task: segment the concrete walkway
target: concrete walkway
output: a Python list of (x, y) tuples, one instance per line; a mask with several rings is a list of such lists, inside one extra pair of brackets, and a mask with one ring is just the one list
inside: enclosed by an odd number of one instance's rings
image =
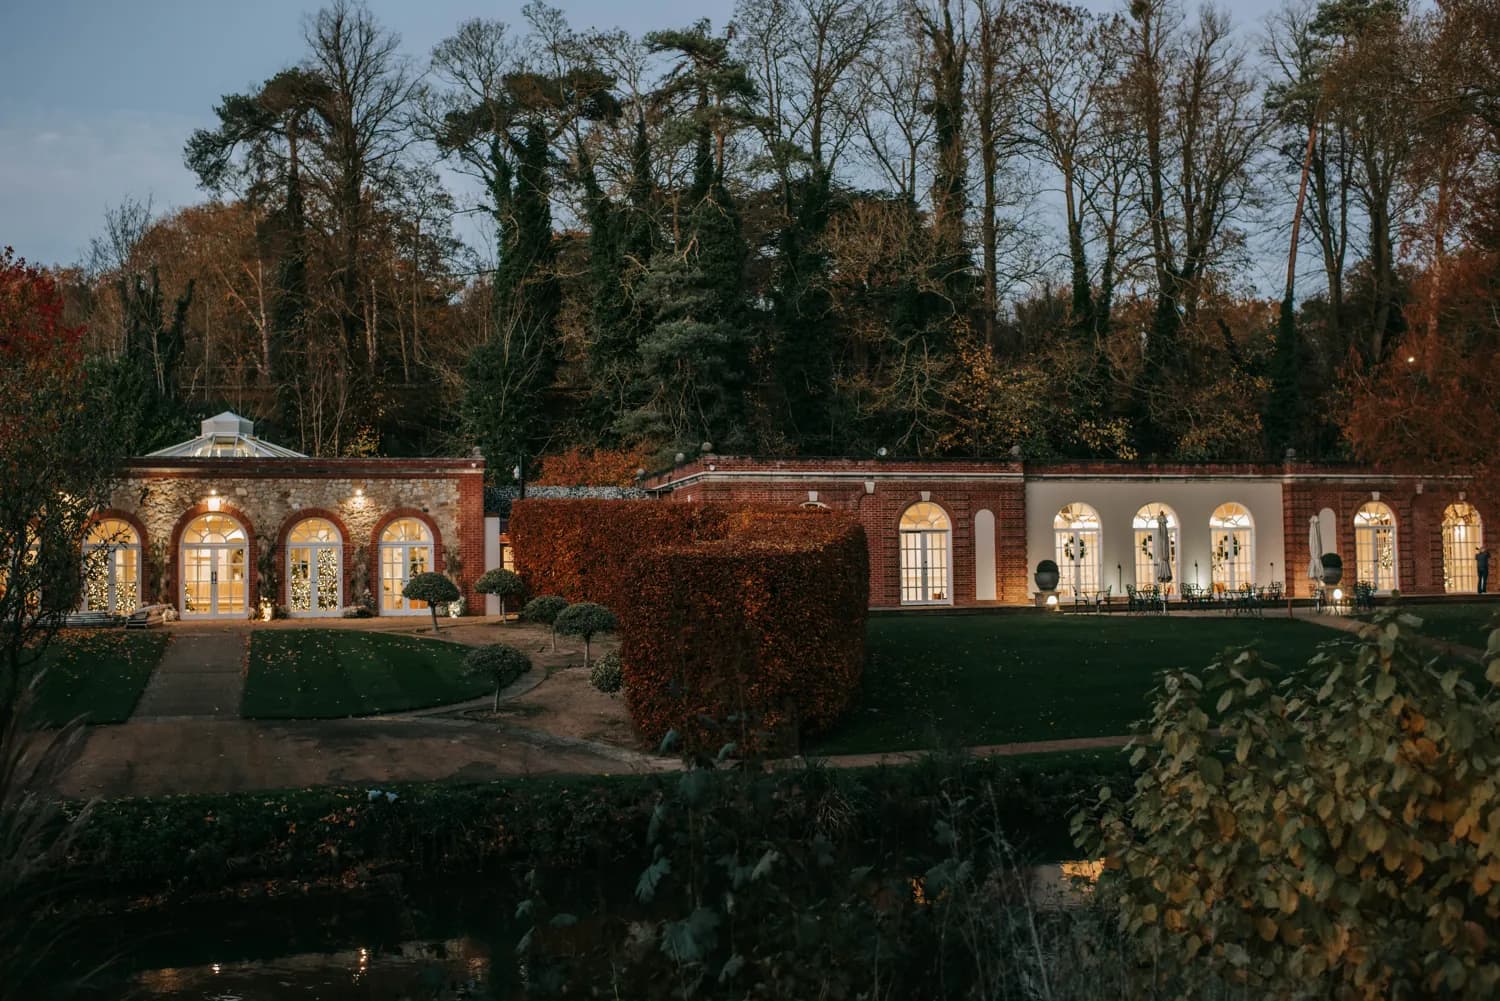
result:
[(198, 719), (234, 720), (238, 718), (244, 683), (243, 663), (248, 636), (243, 630), (221, 630), (216, 631), (174, 634), (147, 685), (131, 721)]

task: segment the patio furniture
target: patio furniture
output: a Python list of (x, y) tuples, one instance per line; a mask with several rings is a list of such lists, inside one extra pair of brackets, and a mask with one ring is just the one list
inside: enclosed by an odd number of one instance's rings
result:
[(68, 614), (64, 620), (64, 625), (69, 628), (105, 628), (118, 626), (124, 621), (122, 617), (106, 611), (75, 611)]
[(1354, 611), (1357, 613), (1361, 611), (1373, 611), (1375, 606), (1375, 588), (1372, 582), (1364, 581), (1357, 581), (1354, 590)]
[(154, 604), (140, 607), (133, 612), (126, 621), (125, 628), (130, 629), (141, 629), (162, 624), (165, 620), (166, 612), (172, 607), (164, 604)]

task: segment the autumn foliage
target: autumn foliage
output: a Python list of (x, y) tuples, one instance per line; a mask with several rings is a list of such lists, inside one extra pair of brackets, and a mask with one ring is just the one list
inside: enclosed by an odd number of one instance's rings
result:
[(853, 520), (832, 512), (700, 504), (527, 500), (515, 505), (511, 525), (518, 565), (531, 586), (606, 604), (619, 615), (627, 706), (639, 735), (654, 744), (674, 729), (687, 749), (713, 751), (730, 742), (747, 751), (794, 744), (801, 735), (828, 727), (846, 710), (859, 686), (864, 660), (864, 635), (868, 601), (868, 557), (863, 529)]
[(9, 247), (0, 251), (0, 441), (7, 445), (35, 438), (35, 420), (40, 416), (31, 404), (37, 392), (58, 377), (66, 376), (80, 361), (81, 328), (67, 326), (63, 321), (63, 299), (54, 279), (44, 271), (16, 258)]
[(589, 450), (575, 447), (559, 453), (543, 456), (536, 480), (538, 484), (564, 486), (606, 486), (627, 487), (635, 485), (637, 470), (651, 468), (651, 459), (646, 449), (620, 450)]

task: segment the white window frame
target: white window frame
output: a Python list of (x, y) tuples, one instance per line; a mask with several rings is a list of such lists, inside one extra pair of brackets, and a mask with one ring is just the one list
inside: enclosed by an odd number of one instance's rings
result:
[[(412, 577), (412, 556), (415, 551), (426, 550), (425, 565), (418, 573), (436, 571), (435, 560), (436, 548), (432, 529), (426, 522), (413, 516), (405, 516), (394, 520), (383, 529), (378, 548), (378, 615), (416, 615), (429, 614), (427, 603), (406, 598), (400, 592)], [(409, 521), (421, 527), (424, 539), (387, 541), (387, 536), (397, 525)], [(399, 563), (401, 587), (393, 593), (394, 603), (388, 606), (386, 589), (388, 566)], [(387, 556), (395, 557), (394, 561)]]
[[(1079, 501), (1063, 506), (1054, 518), (1054, 559), (1059, 569), (1058, 594), (1070, 597), (1102, 590), (1102, 521), (1094, 507)], [(1079, 542), (1083, 552), (1079, 555)]]
[[(1139, 589), (1161, 586), (1166, 593), (1175, 593), (1182, 579), (1181, 567), (1180, 522), (1174, 509), (1162, 502), (1148, 502), (1133, 515), (1132, 526), (1134, 533), (1134, 584)], [(1159, 530), (1158, 514), (1164, 511), (1168, 517), (1168, 532), (1172, 581), (1164, 583), (1157, 580), (1156, 555), (1158, 541), (1154, 538)]]
[[(289, 616), (301, 618), (338, 617), (343, 611), (343, 537), (338, 525), (327, 518), (317, 515), (310, 515), (298, 520), (288, 532), (286, 546), (286, 606)], [(318, 554), (324, 550), (332, 550), (335, 568), (334, 594), (335, 598), (334, 607), (330, 609), (318, 609), (318, 599), (321, 594), (317, 573)], [(308, 552), (310, 609), (300, 610), (294, 607), (294, 569), (297, 562), (293, 555), (300, 551)], [(293, 539), (299, 529), (312, 522), (326, 524), (331, 530), (336, 541), (313, 540), (301, 541)]]
[[(112, 615), (128, 615), (142, 604), (142, 546), (138, 531), (125, 520), (115, 517), (101, 517), (89, 525), (82, 550), (83, 587), (79, 599), (79, 610), (84, 611), (102, 611)], [(121, 570), (127, 554), (134, 554), (134, 602), (125, 607), (119, 602)], [(106, 607), (101, 609), (89, 609), (89, 582), (90, 574), (101, 569), (105, 575)], [(103, 524), (118, 523), (128, 534), (128, 541), (88, 542), (88, 538)]]
[[(1378, 593), (1387, 593), (1399, 589), (1399, 562), (1400, 558), (1398, 528), (1394, 512), (1385, 502), (1371, 501), (1361, 505), (1354, 518), (1356, 567), (1355, 582), (1366, 581), (1371, 582)], [(1391, 565), (1388, 571), (1379, 566), (1380, 537), (1387, 534), (1389, 538)], [(1366, 519), (1367, 512), (1375, 513), (1377, 508), (1389, 518), (1389, 524), (1373, 523)]]
[[(923, 501), (911, 505), (902, 513), (899, 531), (900, 603), (905, 606), (951, 606), (953, 602), (953, 569), (952, 522), (946, 511), (933, 502)], [(941, 527), (907, 527), (908, 518), (915, 510), (930, 506), (941, 518)], [(908, 596), (912, 594), (928, 595), (925, 599)], [(935, 590), (934, 584), (941, 584), (941, 590)], [(914, 566), (908, 563), (914, 557), (916, 562)], [(942, 581), (934, 580), (940, 573)]]
[[(180, 614), (185, 619), (203, 620), (214, 619), (245, 618), (249, 613), (251, 570), (249, 555), (250, 532), (239, 519), (221, 511), (211, 511), (194, 517), (184, 529), (178, 553)], [(187, 601), (188, 573), (188, 556), (190, 552), (207, 554), (209, 561), (209, 611), (189, 611)], [(188, 535), (199, 522), (214, 517), (221, 518), (233, 524), (238, 529), (240, 539), (221, 542), (196, 542), (188, 540)], [(219, 572), (232, 565), (236, 550), (240, 553), (242, 572), (240, 607), (226, 607), (221, 599)]]
[(1483, 546), (1483, 520), (1477, 509), (1465, 501), (1459, 501), (1445, 507), (1442, 525), (1442, 547), (1444, 588), (1446, 593), (1477, 593), (1478, 573), (1475, 557), (1477, 550)]
[[(1232, 592), (1255, 583), (1256, 570), (1255, 553), (1255, 529), (1254, 518), (1247, 506), (1231, 500), (1218, 506), (1210, 517), (1210, 586), (1222, 584), (1225, 591)], [(1243, 514), (1244, 524), (1232, 523)], [(1224, 513), (1231, 507), (1240, 509), (1234, 513)]]

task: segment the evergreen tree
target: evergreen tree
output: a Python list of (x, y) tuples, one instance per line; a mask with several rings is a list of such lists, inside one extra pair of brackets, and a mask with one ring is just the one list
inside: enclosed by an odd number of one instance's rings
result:
[(832, 439), (833, 372), (836, 325), (833, 302), (828, 287), (829, 257), (820, 242), (828, 223), (832, 199), (829, 173), (820, 166), (794, 185), (790, 200), (793, 211), (778, 240), (778, 264), (773, 295), (773, 321), (777, 337), (774, 347), (779, 388), (786, 406), (786, 433), (804, 451), (836, 452), (840, 445)]
[(95, 362), (94, 375), (107, 389), (117, 421), (116, 432), (122, 440), (127, 454), (140, 455), (182, 439), (191, 429), (191, 413), (180, 397), (180, 365), (184, 352), (187, 315), (194, 293), (194, 283), (190, 281), (167, 315), (157, 267), (152, 266), (146, 274), (121, 275), (115, 283), (123, 311), (123, 350), (117, 358)]

